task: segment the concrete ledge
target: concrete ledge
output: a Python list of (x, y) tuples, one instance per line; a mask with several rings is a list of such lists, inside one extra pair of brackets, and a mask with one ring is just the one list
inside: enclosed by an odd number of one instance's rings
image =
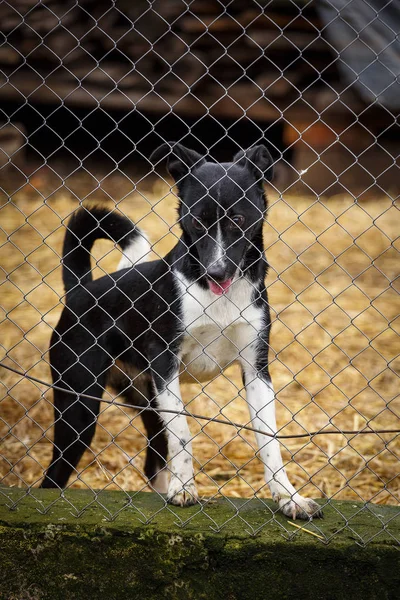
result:
[[(323, 536), (323, 540), (291, 527), (285, 518), (274, 514), (274, 505), (268, 501), (225, 499), (205, 504), (203, 512), (199, 507), (164, 509), (165, 502), (158, 495), (147, 493), (101, 492), (97, 496), (87, 491), (75, 490), (67, 492), (63, 498), (55, 491), (34, 489), (26, 498), (22, 489), (0, 488), (0, 598), (7, 600), (126, 599), (154, 600), (162, 598), (220, 600), (282, 598), (345, 599), (394, 599), (399, 597), (400, 575), (400, 508), (331, 501), (325, 508), (325, 520), (306, 524), (306, 528)], [(212, 531), (211, 526), (217, 529), (227, 523), (220, 531)], [(248, 533), (261, 529), (254, 537)], [(117, 514), (116, 520), (107, 519)]]

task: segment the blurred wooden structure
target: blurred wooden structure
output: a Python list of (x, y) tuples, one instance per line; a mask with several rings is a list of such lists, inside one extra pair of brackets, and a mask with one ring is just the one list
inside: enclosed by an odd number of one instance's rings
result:
[[(253, 2), (241, 0), (223, 3), (216, 0), (195, 0), (188, 5), (179, 0), (155, 0), (150, 7), (146, 0), (122, 0), (115, 6), (108, 0), (49, 0), (39, 3), (35, 0), (16, 0), (0, 5), (1, 29), (7, 40), (0, 48), (0, 98), (36, 104), (45, 103), (94, 108), (133, 110), (163, 114), (173, 112), (184, 117), (199, 117), (210, 114), (217, 118), (241, 119), (246, 118), (268, 123), (284, 119), (287, 142), (298, 145), (298, 165), (309, 160), (309, 148), (317, 148), (318, 153), (331, 147), (345, 131), (348, 144), (356, 140), (354, 153), (375, 143), (374, 136), (393, 123), (393, 115), (373, 105), (369, 107), (341, 81), (337, 67), (338, 56), (326, 38), (313, 2), (281, 0)], [(333, 184), (338, 174), (347, 169), (346, 161), (333, 176)], [(329, 167), (318, 177), (332, 177)], [(344, 154), (336, 152), (336, 160)]]

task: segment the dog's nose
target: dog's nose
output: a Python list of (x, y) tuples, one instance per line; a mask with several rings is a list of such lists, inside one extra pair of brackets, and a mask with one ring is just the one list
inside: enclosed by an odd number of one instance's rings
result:
[(221, 282), (225, 281), (227, 277), (226, 272), (226, 268), (225, 264), (222, 264), (217, 262), (207, 268), (207, 276), (211, 278), (215, 281), (217, 282)]

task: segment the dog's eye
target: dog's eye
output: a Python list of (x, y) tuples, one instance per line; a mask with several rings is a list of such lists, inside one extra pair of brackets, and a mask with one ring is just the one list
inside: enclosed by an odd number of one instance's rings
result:
[(229, 218), (228, 228), (242, 227), (243, 226), (245, 221), (245, 217), (242, 215), (234, 215)]
[(198, 231), (203, 231), (205, 228), (204, 224), (197, 218), (193, 217), (192, 220), (192, 224), (195, 230)]

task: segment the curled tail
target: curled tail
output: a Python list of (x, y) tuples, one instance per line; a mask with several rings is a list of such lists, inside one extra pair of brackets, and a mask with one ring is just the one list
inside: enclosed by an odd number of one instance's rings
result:
[(90, 259), (92, 246), (97, 239), (107, 239), (119, 245), (123, 253), (118, 269), (130, 267), (134, 264), (144, 261), (151, 249), (150, 244), (145, 234), (129, 219), (116, 211), (98, 207), (88, 208), (82, 207), (72, 216), (68, 224), (63, 249), (62, 270), (64, 287), (67, 294), (79, 285), (85, 285), (92, 280), (92, 271)]

